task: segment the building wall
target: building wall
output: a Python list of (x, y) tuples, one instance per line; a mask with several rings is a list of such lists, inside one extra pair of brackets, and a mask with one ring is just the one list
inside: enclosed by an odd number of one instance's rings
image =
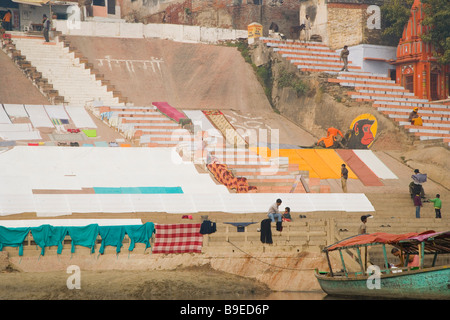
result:
[(341, 48), (345, 45), (351, 46), (359, 44), (363, 42), (364, 28), (365, 22), (364, 17), (365, 17), (364, 13), (368, 6), (364, 4), (343, 4), (333, 3), (328, 5), (328, 12), (327, 31), (328, 45), (333, 49)]
[(281, 33), (288, 34), (290, 26), (299, 25), (299, 10), (300, 2), (297, 0), (284, 0), (282, 4), (276, 3), (272, 5), (272, 1), (265, 0), (264, 5), (256, 5), (253, 0), (199, 0), (147, 1), (139, 0), (132, 2), (129, 0), (122, 0), (122, 18), (132, 15), (136, 15), (139, 21), (146, 23), (165, 23), (191, 25), (209, 27), (228, 28), (246, 30), (249, 23), (257, 22), (263, 25), (263, 33), (267, 36), (269, 27), (272, 22), (277, 23)]

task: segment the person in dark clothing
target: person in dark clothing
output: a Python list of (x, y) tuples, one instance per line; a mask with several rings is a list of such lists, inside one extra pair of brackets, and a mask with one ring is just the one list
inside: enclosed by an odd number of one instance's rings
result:
[(45, 13), (43, 16), (43, 33), (45, 40), (45, 42), (49, 42), (49, 36), (50, 22), (47, 17)]
[(347, 185), (348, 173), (348, 169), (347, 169), (345, 164), (342, 164), (341, 167), (341, 180), (342, 188), (344, 193), (347, 193)]
[(340, 56), (340, 60), (343, 61), (344, 64), (341, 70), (341, 71), (345, 71), (344, 70), (348, 72), (348, 59), (349, 53), (348, 46), (344, 46), (343, 50), (341, 52)]

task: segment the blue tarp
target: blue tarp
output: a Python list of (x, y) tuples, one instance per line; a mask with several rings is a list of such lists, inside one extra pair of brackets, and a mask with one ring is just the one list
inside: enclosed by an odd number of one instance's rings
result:
[(95, 194), (183, 194), (183, 191), (181, 187), (177, 186), (178, 187), (93, 187)]

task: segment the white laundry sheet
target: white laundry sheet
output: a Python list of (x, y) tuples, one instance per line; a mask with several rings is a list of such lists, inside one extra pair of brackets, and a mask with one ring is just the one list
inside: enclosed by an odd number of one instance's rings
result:
[(20, 227), (37, 227), (42, 225), (61, 226), (86, 226), (92, 224), (97, 224), (100, 226), (111, 226), (134, 225), (142, 225), (142, 219), (46, 219), (30, 220), (26, 220), (0, 220), (0, 226), (9, 228)]
[(70, 118), (68, 114), (67, 114), (63, 105), (45, 105), (44, 107), (48, 115), (51, 119), (60, 119), (69, 120)]
[(2, 123), (4, 124), (0, 124), (0, 137), (4, 140), (40, 140), (42, 139), (39, 131), (33, 131), (33, 126), (29, 123), (22, 123), (14, 124), (12, 123), (8, 124)]
[(371, 150), (352, 150), (374, 173), (378, 178), (383, 179), (399, 179)]
[(7, 113), (4, 108), (0, 104), (0, 124), (10, 124), (11, 122), (11, 121)]
[(4, 140), (12, 141), (19, 140), (42, 140), (42, 138), (39, 131), (0, 131), (0, 137)]
[(54, 126), (47, 113), (45, 110), (43, 105), (25, 105), (25, 108), (34, 127), (36, 128), (41, 127), (45, 127), (54, 128)]
[(283, 201), (281, 209), (288, 206), (294, 212), (334, 211), (353, 212), (371, 212), (375, 211), (371, 203), (364, 194), (253, 194), (240, 194), (231, 193), (227, 194), (119, 194), (112, 195), (98, 194), (38, 194), (13, 196), (0, 194), (0, 215), (28, 212), (36, 212), (38, 217), (51, 217), (69, 215), (73, 213), (123, 213), (156, 212), (176, 214), (185, 213), (222, 212), (239, 214), (252, 213), (266, 213), (271, 205), (279, 198)]
[(9, 117), (23, 118), (22, 117), (28, 118), (29, 116), (25, 109), (24, 105), (20, 104), (4, 104), (5, 111), (8, 113)]
[(16, 124), (11, 123), (7, 124), (3, 123), (0, 123), (0, 132), (8, 132), (27, 131), (31, 131), (33, 130), (33, 126), (29, 123), (14, 123)]
[[(156, 212), (179, 213), (214, 212), (245, 213), (264, 213), (279, 198), (283, 199), (282, 208), (288, 206), (295, 212), (334, 211), (361, 212), (374, 211), (373, 206), (364, 194), (296, 194), (230, 193), (225, 186), (217, 184), (209, 174), (199, 174), (192, 163), (184, 163), (172, 148), (70, 148), (58, 147), (34, 148), (17, 146), (0, 154), (0, 215), (4, 215), (27, 212), (36, 212), (38, 217), (47, 217), (83, 213)], [(120, 187), (181, 187), (184, 193), (138, 194), (114, 193), (96, 193), (90, 194), (70, 193), (42, 193), (35, 190), (80, 190), (84, 188), (117, 188)]]
[(83, 106), (66, 106), (66, 111), (70, 117), (77, 128), (97, 128), (96, 124), (94, 122), (89, 114)]
[(196, 125), (200, 126), (202, 131), (207, 131), (210, 136), (218, 137), (222, 137), (222, 135), (209, 120), (201, 110), (182, 110), (186, 115), (191, 120), (194, 125)]

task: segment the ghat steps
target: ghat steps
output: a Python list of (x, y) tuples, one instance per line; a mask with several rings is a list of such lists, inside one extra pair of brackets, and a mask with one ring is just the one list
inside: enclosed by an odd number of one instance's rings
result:
[[(384, 75), (365, 72), (358, 66), (349, 61), (348, 66), (349, 72), (341, 72), (342, 64), (338, 52), (331, 50), (324, 44), (312, 42), (302, 42), (289, 40), (285, 41), (269, 38), (260, 38), (266, 45), (296, 66), (300, 70), (304, 72), (322, 72), (338, 76), (334, 78), (329, 78), (328, 81), (350, 89), (347, 93), (355, 101), (372, 103), (373, 107), (395, 121), (398, 125), (402, 127), (419, 140), (439, 140), (450, 145), (450, 102), (431, 102), (426, 99), (421, 99), (398, 84), (390, 78)], [(423, 126), (412, 126), (408, 121), (409, 114), (414, 107), (419, 107), (419, 113), (424, 121)]]
[(32, 36), (19, 32), (11, 32), (11, 38), (15, 47), (36, 70), (42, 74), (59, 94), (64, 97), (65, 102), (72, 105), (87, 105), (91, 104), (95, 101), (101, 101), (105, 104), (123, 106), (124, 104), (118, 93), (114, 91), (109, 87), (103, 84), (97, 75), (93, 74), (88, 62), (79, 57), (61, 42), (57, 37), (54, 41), (46, 43), (42, 37), (38, 36)]

